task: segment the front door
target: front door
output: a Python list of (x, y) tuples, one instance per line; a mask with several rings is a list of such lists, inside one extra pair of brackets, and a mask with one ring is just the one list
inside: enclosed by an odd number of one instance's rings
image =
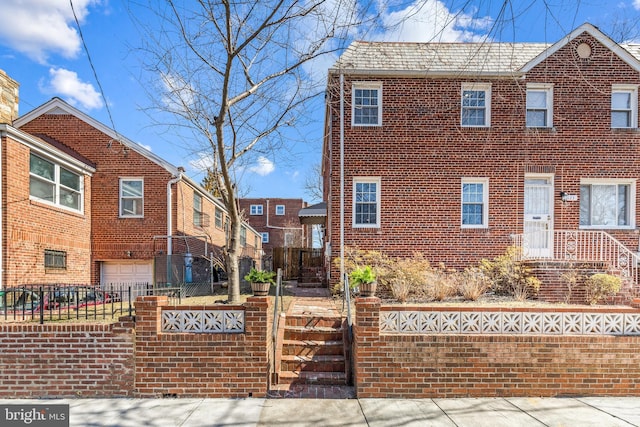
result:
[(552, 256), (553, 240), (553, 176), (533, 175), (525, 175), (524, 194), (524, 227), (523, 254), (525, 257), (544, 258)]

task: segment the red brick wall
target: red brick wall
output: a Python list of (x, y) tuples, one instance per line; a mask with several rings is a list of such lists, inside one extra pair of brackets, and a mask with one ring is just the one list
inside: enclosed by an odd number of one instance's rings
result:
[[(345, 244), (384, 252), (392, 256), (410, 256), (417, 250), (435, 265), (442, 262), (451, 267), (463, 267), (500, 254), (511, 244), (510, 235), (523, 232), (523, 192), (525, 169), (545, 168), (554, 172), (554, 229), (577, 229), (579, 225), (579, 202), (561, 202), (560, 191), (579, 195), (580, 178), (637, 178), (640, 174), (640, 158), (636, 155), (639, 140), (637, 130), (610, 129), (611, 84), (638, 84), (640, 75), (592, 38), (593, 58), (587, 61), (577, 60), (573, 48), (580, 40), (573, 41), (527, 73), (526, 78), (449, 77), (437, 78), (345, 75)], [(328, 136), (323, 149), (332, 162), (325, 165), (325, 187), (330, 188), (328, 229), (333, 257), (339, 256), (340, 175), (338, 74), (329, 79), (329, 98)], [(379, 177), (381, 181), (381, 228), (352, 228), (352, 189), (354, 177)], [(489, 179), (489, 227), (481, 229), (461, 229), (461, 181), (462, 177), (485, 177)], [(462, 83), (475, 81), (492, 83), (491, 128), (464, 128), (460, 126), (460, 93)], [(382, 82), (382, 127), (351, 127), (352, 82)], [(553, 129), (526, 129), (525, 124), (526, 82), (553, 83)], [(611, 234), (635, 250), (638, 236), (631, 230), (612, 230)], [(334, 282), (338, 276), (335, 267), (331, 275)], [(636, 206), (636, 224), (640, 210)]]
[(89, 324), (82, 325), (74, 324), (47, 324), (43, 325), (27, 324), (0, 324), (0, 364), (2, 375), (0, 382), (0, 398), (56, 398), (103, 397), (132, 397), (134, 389), (134, 340), (132, 330), (133, 322), (122, 322), (111, 325)]
[[(240, 209), (244, 211), (244, 216), (248, 223), (259, 232), (269, 232), (269, 242), (262, 245), (266, 254), (272, 254), (273, 248), (281, 247), (285, 247), (285, 233), (293, 233), (293, 238), (294, 242), (292, 247), (306, 247), (306, 234), (305, 229), (300, 223), (298, 213), (305, 205), (302, 199), (268, 198), (244, 198), (239, 200)], [(263, 209), (263, 215), (250, 215), (250, 205), (262, 205)], [(285, 215), (276, 215), (276, 205), (285, 205)]]
[(472, 397), (529, 396), (555, 397), (581, 395), (640, 396), (640, 355), (637, 351), (640, 340), (639, 336), (458, 335), (380, 335), (379, 330), (380, 302), (379, 298), (357, 298), (356, 303), (356, 320), (354, 326), (354, 349), (355, 385), (358, 398), (439, 398)]
[[(91, 218), (90, 220), (92, 187), (91, 177), (84, 176), (84, 213), (72, 212), (43, 203), (30, 200), (29, 179), (30, 148), (10, 138), (4, 138), (2, 143), (3, 149), (2, 158), (3, 212), (3, 261), (3, 283), (6, 288), (23, 284), (72, 283), (87, 283), (91, 280), (90, 271), (91, 244)], [(67, 269), (44, 269), (44, 253), (45, 249), (67, 252)]]
[[(174, 394), (178, 397), (225, 397), (229, 398), (254, 397), (265, 397), (271, 370), (270, 359), (272, 352), (271, 338), (272, 316), (269, 297), (250, 297), (244, 306), (225, 306), (224, 309), (245, 309), (245, 333), (231, 334), (204, 334), (160, 333), (160, 314), (162, 308), (171, 309), (166, 297), (142, 297), (136, 301), (136, 376), (135, 393), (137, 397), (160, 397)], [(203, 310), (207, 307), (180, 307), (180, 309)]]

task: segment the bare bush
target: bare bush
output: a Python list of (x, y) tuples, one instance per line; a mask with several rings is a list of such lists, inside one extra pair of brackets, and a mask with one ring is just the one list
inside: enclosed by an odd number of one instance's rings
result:
[(465, 300), (476, 301), (490, 289), (492, 282), (490, 277), (488, 277), (480, 267), (470, 267), (465, 269), (461, 277), (459, 291)]
[(438, 268), (434, 268), (427, 272), (427, 283), (426, 281), (427, 294), (429, 298), (438, 301), (442, 301), (448, 298), (455, 296), (457, 293), (460, 281), (460, 274), (452, 270), (448, 270), (441, 264)]
[(537, 278), (532, 275), (531, 270), (525, 263), (518, 261), (519, 257), (519, 249), (515, 247), (508, 247), (506, 253), (497, 257), (492, 261), (484, 259), (481, 261), (480, 268), (492, 280), (492, 288), (496, 294), (510, 295), (519, 301), (523, 301), (532, 296), (537, 294), (541, 283)]

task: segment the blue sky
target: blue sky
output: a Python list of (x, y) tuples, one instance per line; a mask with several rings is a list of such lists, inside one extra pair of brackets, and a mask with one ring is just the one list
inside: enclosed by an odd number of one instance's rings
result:
[[(54, 97), (59, 97), (174, 164), (185, 167), (189, 175), (199, 182), (202, 176), (198, 154), (179, 137), (154, 123), (147, 112), (151, 102), (140, 82), (150, 80), (143, 73), (136, 49), (140, 44), (140, 35), (130, 17), (132, 11), (141, 20), (145, 21), (144, 1), (120, 0), (72, 0), (87, 50), (83, 46), (69, 0), (2, 0), (3, 24), (0, 28), (0, 68), (20, 83), (20, 114), (26, 113)], [(640, 17), (640, 0), (609, 1), (605, 0), (483, 0), (473, 1), (451, 0), (422, 0), (415, 3), (394, 1), (392, 6), (380, 10), (383, 23), (390, 24), (406, 18), (403, 24), (387, 31), (361, 32), (358, 38), (397, 41), (472, 41), (486, 37), (498, 41), (554, 42), (584, 22), (590, 22), (615, 39), (640, 39), (640, 32), (637, 28)], [(260, 159), (242, 174), (242, 197), (282, 197), (301, 198), (315, 203), (304, 189), (305, 179), (320, 161), (324, 115), (322, 100), (318, 99), (309, 109), (304, 125), (292, 132), (288, 150)], [(326, 58), (317, 65), (322, 73), (336, 58)], [(97, 79), (90, 65), (89, 56), (93, 62)], [(109, 109), (101, 95), (101, 86)]]

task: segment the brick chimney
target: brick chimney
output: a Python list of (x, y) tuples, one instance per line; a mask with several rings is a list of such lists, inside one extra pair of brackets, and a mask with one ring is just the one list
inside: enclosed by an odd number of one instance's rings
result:
[(19, 94), (18, 90), (19, 84), (8, 76), (3, 70), (0, 70), (0, 124), (12, 124), (13, 120), (18, 117), (19, 98), (18, 94)]

